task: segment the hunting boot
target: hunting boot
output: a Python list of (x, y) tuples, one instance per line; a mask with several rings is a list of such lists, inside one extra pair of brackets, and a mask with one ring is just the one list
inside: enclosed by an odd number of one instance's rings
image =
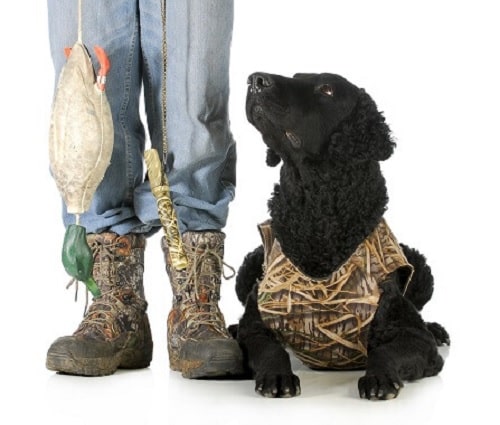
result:
[(179, 271), (174, 268), (171, 263), (165, 238), (161, 242), (167, 269), (173, 292), (173, 307), (169, 314), (167, 323), (169, 360), (171, 369), (182, 372), (182, 377), (189, 378), (218, 377), (228, 375), (239, 375), (243, 373), (243, 366), (242, 354), (237, 341), (230, 336), (226, 328), (224, 318), (219, 308), (221, 277), (223, 262), (223, 246), (225, 235), (220, 232), (185, 232), (182, 237), (189, 263), (185, 270)]
[(152, 356), (152, 338), (146, 310), (147, 304), (144, 297), (143, 282), (145, 236), (137, 234), (130, 234), (122, 236), (109, 232), (98, 234), (88, 234), (87, 239), (92, 250), (94, 259), (93, 276), (101, 292), (101, 296), (93, 300), (80, 325), (73, 335), (59, 338), (49, 347), (46, 363), (47, 369), (70, 374), (89, 376), (111, 375), (119, 368), (137, 369), (149, 366)]

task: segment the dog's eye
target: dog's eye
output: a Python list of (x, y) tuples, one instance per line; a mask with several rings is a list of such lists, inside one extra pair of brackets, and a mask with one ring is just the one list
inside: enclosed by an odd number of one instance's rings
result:
[(333, 87), (328, 84), (321, 84), (323, 85), (319, 86), (319, 91), (323, 94), (332, 97), (334, 93)]

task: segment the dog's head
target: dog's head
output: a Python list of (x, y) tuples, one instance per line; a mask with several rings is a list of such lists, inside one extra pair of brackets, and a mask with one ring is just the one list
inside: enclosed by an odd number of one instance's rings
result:
[(249, 77), (246, 110), (248, 119), (261, 133), (268, 148), (267, 163), (271, 166), (277, 165), (281, 159), (285, 162), (323, 161), (327, 158), (333, 158), (344, 161), (385, 160), (392, 154), (394, 146), (390, 136), (390, 131), (381, 112), (379, 112), (375, 103), (367, 93), (340, 76), (331, 74), (297, 74), (292, 78), (262, 73), (254, 73)]

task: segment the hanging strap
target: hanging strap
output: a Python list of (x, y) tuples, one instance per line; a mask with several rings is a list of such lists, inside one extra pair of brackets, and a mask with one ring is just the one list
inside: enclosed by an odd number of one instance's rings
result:
[(161, 6), (162, 30), (162, 62), (163, 68), (161, 89), (162, 115), (162, 157), (164, 169), (166, 172), (168, 147), (167, 134), (167, 86), (166, 82), (167, 76), (167, 36), (166, 29), (167, 31), (166, 16), (166, 0), (160, 0)]
[(166, 172), (167, 156), (168, 149), (167, 136), (166, 114), (167, 110), (167, 91), (166, 87), (167, 65), (167, 50), (166, 21), (165, 0), (160, 0), (161, 4), (162, 27), (163, 33), (162, 51), (163, 59), (163, 70), (161, 90), (162, 112), (162, 160), (159, 159), (159, 155), (156, 149), (152, 149), (145, 151), (144, 155), (148, 171), (149, 180), (152, 192), (157, 202), (159, 218), (165, 233), (165, 237), (172, 266), (177, 270), (182, 270), (186, 269), (188, 265), (188, 261), (179, 229), (175, 209), (170, 194), (170, 189)]
[(83, 44), (82, 27), (82, 0), (78, 0), (78, 37), (77, 39), (78, 43)]

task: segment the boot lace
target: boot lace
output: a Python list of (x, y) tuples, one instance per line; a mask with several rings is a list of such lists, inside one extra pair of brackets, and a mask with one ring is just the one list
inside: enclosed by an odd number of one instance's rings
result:
[(135, 331), (140, 320), (140, 316), (145, 312), (146, 306), (146, 302), (137, 297), (131, 288), (118, 289), (107, 292), (93, 302), (78, 329), (75, 333), (82, 334), (95, 338), (105, 340), (109, 340), (117, 337), (124, 332)]
[[(125, 329), (132, 326), (137, 321), (133, 318), (137, 315), (138, 310), (145, 309), (145, 301), (143, 301), (135, 295), (133, 290), (130, 286), (120, 287), (104, 281), (105, 277), (114, 275), (114, 271), (109, 273), (102, 273), (101, 280), (99, 284), (101, 291), (101, 296), (93, 299), (92, 305), (88, 308), (89, 296), (89, 291), (85, 290), (86, 298), (85, 307), (82, 321), (79, 327), (75, 333), (102, 340), (111, 340), (119, 335), (124, 331), (133, 329)], [(100, 267), (113, 267), (116, 255), (116, 249), (121, 247), (120, 242), (106, 243), (101, 243), (94, 239), (90, 244), (95, 265), (98, 260)], [(73, 278), (66, 287), (68, 288), (75, 283), (75, 302), (77, 299), (79, 282)]]
[[(91, 252), (92, 250), (94, 265), (98, 256), (102, 259), (107, 258), (111, 262), (114, 258), (113, 250), (120, 245), (116, 243), (105, 245), (100, 243), (95, 240), (94, 239), (90, 245)], [(78, 302), (79, 283), (81, 282), (75, 278), (73, 278), (66, 284), (66, 289), (68, 289), (74, 285), (75, 287), (75, 293), (74, 302)], [(89, 300), (89, 291), (85, 285), (85, 302), (83, 314), (84, 318), (86, 315), (88, 310)], [(101, 297), (105, 294), (101, 293)]]
[(109, 340), (115, 338), (119, 333), (119, 329), (116, 329), (113, 325), (120, 310), (121, 301), (112, 291), (102, 295), (98, 300), (96, 298), (88, 310), (75, 334), (92, 335), (95, 339)]
[[(193, 251), (188, 253), (190, 264), (189, 271), (186, 278), (186, 282), (194, 282), (194, 285), (188, 284), (186, 290), (188, 294), (188, 300), (193, 301), (188, 303), (185, 313), (188, 329), (195, 330), (203, 326), (210, 328), (225, 336), (227, 333), (224, 318), (219, 308), (218, 303), (220, 299), (220, 283), (217, 283), (221, 275), (226, 280), (231, 279), (236, 273), (233, 267), (223, 261), (222, 257), (216, 249), (207, 247), (200, 250), (198, 246)], [(232, 272), (227, 276), (224, 269), (226, 267)]]

